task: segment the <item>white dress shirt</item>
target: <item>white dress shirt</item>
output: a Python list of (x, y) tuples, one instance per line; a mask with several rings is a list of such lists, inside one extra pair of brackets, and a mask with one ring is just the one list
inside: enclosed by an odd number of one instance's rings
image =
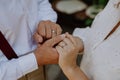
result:
[(86, 29), (82, 29), (76, 28), (73, 34), (73, 35), (78, 36), (83, 39), (85, 47), (84, 53), (81, 64), (81, 67), (80, 67), (88, 77), (91, 80), (120, 80), (120, 25), (117, 30), (113, 33), (105, 40), (105, 38), (108, 34), (113, 28), (120, 20), (120, 6), (116, 5), (120, 3), (120, 0), (109, 0), (108, 4), (107, 5), (102, 12), (99, 13), (96, 17), (90, 29), (88, 26)]
[(35, 56), (34, 55), (31, 51), (35, 49), (35, 47), (36, 47), (32, 38), (32, 36), (39, 22), (43, 20), (50, 20), (54, 22), (56, 21), (57, 16), (56, 14), (51, 7), (50, 2), (49, 4), (48, 0), (0, 0), (0, 29), (10, 44), (17, 54), (19, 56), (23, 55), (29, 52), (30, 54), (20, 57), (17, 59), (7, 60), (7, 59), (1, 51), (0, 52), (0, 80), (16, 80), (22, 76), (38, 68)]

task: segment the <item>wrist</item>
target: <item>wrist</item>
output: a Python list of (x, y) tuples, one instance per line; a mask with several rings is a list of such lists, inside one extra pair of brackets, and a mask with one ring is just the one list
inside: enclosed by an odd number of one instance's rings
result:
[(64, 74), (66, 75), (69, 80), (90, 80), (88, 78), (84, 73), (79, 67), (78, 65), (77, 67), (65, 68), (67, 69), (63, 70)]
[(37, 51), (36, 49), (34, 52), (34, 53), (38, 66), (43, 65), (41, 62), (40, 57), (40, 56)]
[(70, 80), (71, 76), (75, 75), (78, 70), (80, 69), (79, 66), (73, 66), (75, 67), (70, 67), (62, 68), (63, 73), (64, 73)]
[(63, 66), (60, 68), (64, 71), (63, 72), (67, 73), (65, 72), (70, 73), (74, 71), (80, 67), (76, 65), (73, 66)]

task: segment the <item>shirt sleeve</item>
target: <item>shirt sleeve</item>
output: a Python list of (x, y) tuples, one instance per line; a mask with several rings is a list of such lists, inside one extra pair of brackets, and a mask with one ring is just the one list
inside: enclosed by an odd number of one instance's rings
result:
[(20, 57), (17, 59), (13, 59), (9, 61), (8, 60), (6, 61), (1, 61), (0, 64), (0, 80), (9, 80), (7, 79), (12, 80), (16, 80), (26, 74), (33, 71), (38, 68), (37, 62), (35, 57), (33, 53), (30, 53), (30, 54)]
[(44, 20), (49, 20), (53, 22), (56, 22), (57, 18), (57, 15), (55, 11), (53, 10), (51, 5), (48, 0), (38, 0), (38, 13), (39, 19), (38, 17), (39, 21)]

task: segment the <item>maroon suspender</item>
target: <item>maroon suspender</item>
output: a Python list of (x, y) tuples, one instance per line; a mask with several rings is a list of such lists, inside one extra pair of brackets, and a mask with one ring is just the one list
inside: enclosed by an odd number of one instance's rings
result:
[(10, 45), (3, 35), (1, 31), (0, 32), (0, 49), (8, 59), (9, 60), (13, 58), (18, 58), (18, 57), (15, 52)]

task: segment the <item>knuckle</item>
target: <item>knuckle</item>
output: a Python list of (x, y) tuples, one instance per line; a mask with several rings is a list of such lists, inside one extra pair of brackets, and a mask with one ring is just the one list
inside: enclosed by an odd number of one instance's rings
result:
[(36, 38), (37, 34), (38, 33), (34, 33), (33, 36), (33, 38)]
[(61, 33), (63, 30), (60, 28), (59, 32)]
[(41, 21), (38, 25), (39, 28), (43, 23), (44, 25), (44, 21)]
[(41, 32), (41, 34), (40, 32), (41, 36), (45, 37), (46, 35), (46, 34)]
[(47, 38), (51, 38), (51, 35), (49, 34), (45, 37)]

